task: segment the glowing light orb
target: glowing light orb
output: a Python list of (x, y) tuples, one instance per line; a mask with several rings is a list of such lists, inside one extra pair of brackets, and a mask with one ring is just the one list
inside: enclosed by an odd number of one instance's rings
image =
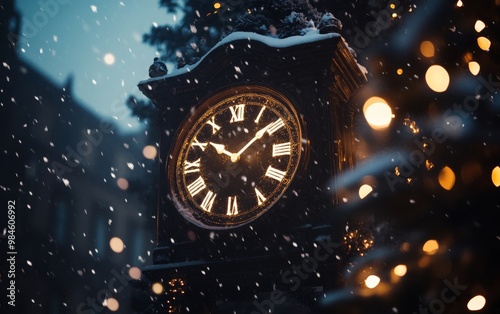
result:
[(480, 20), (477, 20), (474, 27), (476, 31), (477, 33), (478, 31), (478, 33), (482, 31), (486, 26), (484, 22)]
[(478, 37), (477, 41), (479, 48), (485, 51), (489, 51), (490, 45), (491, 47), (491, 42), (488, 38), (481, 36), (482, 37)]
[(438, 176), (438, 180), (440, 185), (443, 189), (448, 190), (448, 191), (452, 189), (454, 185), (456, 180), (456, 176), (452, 169), (447, 166), (445, 166), (440, 172)]
[(402, 264), (398, 265), (393, 269), (394, 274), (400, 277), (404, 276), (407, 272), (407, 266)]
[(493, 170), (491, 176), (492, 181), (495, 186), (498, 187), (500, 186), (500, 167), (498, 166), (496, 166)]
[(105, 64), (109, 65), (113, 65), (115, 62), (115, 57), (114, 55), (110, 53), (107, 53), (105, 54), (103, 59)]
[(480, 64), (475, 61), (470, 61), (468, 64), (469, 71), (475, 76), (479, 73), (480, 69)]
[(152, 289), (153, 293), (158, 294), (158, 295), (163, 293), (164, 289), (162, 284), (158, 282), (154, 283), (151, 287), (151, 291)]
[(380, 278), (378, 276), (374, 275), (369, 275), (365, 280), (365, 284), (368, 288), (372, 289), (376, 287), (380, 282)]
[(150, 145), (148, 145), (143, 148), (143, 156), (148, 159), (152, 159), (151, 160), (155, 158), (157, 154), (157, 150), (154, 146)]
[(428, 69), (425, 75), (426, 83), (433, 91), (438, 92), (444, 92), (448, 88), (450, 81), (450, 77), (447, 71), (442, 66), (436, 65), (431, 65)]
[(117, 183), (118, 187), (122, 190), (127, 190), (129, 186), (128, 180), (124, 178), (119, 178), (117, 181)]
[(391, 108), (384, 99), (376, 96), (375, 96), (368, 99), (363, 106), (363, 110), (365, 118), (370, 126), (375, 130), (380, 130), (388, 127), (393, 117), (392, 109)]
[(433, 57), (435, 53), (435, 49), (433, 43), (429, 41), (423, 41), (420, 46), (420, 51), (422, 55), (428, 58), (429, 58)]
[(359, 191), (358, 191), (360, 199), (363, 199), (374, 190), (373, 189), (370, 185), (367, 184), (363, 184), (359, 189)]
[(122, 240), (121, 239), (117, 237), (113, 237), (110, 241), (109, 244), (111, 249), (116, 253), (120, 253), (122, 252), (124, 248), (124, 244)]
[(117, 311), (119, 308), (119, 303), (116, 299), (112, 298), (108, 298), (106, 301), (106, 305), (109, 310), (113, 312)]
[(478, 311), (484, 308), (486, 301), (485, 297), (481, 295), (477, 295), (472, 298), (471, 298), (467, 304), (467, 308), (471, 311)]
[(432, 239), (427, 241), (426, 241), (422, 248), (424, 252), (430, 255), (434, 255), (437, 251), (439, 247), (439, 245), (437, 241)]
[(128, 272), (128, 273), (131, 278), (136, 280), (140, 280), (142, 275), (142, 271), (137, 267), (131, 267)]

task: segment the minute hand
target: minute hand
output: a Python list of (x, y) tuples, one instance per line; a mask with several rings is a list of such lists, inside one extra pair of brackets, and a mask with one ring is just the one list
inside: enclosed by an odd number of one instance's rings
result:
[(259, 139), (263, 136), (266, 131), (272, 124), (272, 123), (262, 129), (258, 131), (252, 139), (235, 155), (239, 157), (249, 146), (250, 146), (258, 139)]

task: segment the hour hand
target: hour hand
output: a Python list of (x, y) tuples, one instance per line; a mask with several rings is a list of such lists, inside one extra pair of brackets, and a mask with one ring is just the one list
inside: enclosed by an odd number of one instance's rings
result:
[(229, 156), (231, 157), (235, 154), (233, 154), (225, 149), (225, 145), (221, 144), (217, 144), (217, 143), (210, 142), (210, 146), (211, 144), (216, 150), (218, 154), (224, 154)]

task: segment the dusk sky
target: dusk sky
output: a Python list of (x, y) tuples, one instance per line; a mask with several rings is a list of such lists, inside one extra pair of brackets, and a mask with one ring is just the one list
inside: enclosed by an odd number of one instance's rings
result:
[[(143, 96), (136, 87), (139, 81), (148, 78), (148, 68), (156, 54), (156, 49), (142, 42), (142, 35), (148, 32), (154, 23), (161, 25), (173, 22), (175, 18), (160, 7), (157, 0), (142, 1), (138, 0), (127, 1), (109, 0), (78, 1), (60, 0), (42, 0), (38, 1), (20, 0), (15, 3), (22, 16), (21, 41), (19, 48), (21, 58), (31, 63), (57, 84), (62, 86), (71, 73), (74, 78), (73, 92), (79, 101), (89, 106), (92, 111), (103, 117), (115, 116), (122, 131), (136, 130), (141, 124), (124, 113), (125, 99), (130, 95)], [(45, 11), (46, 15), (39, 14), (40, 10)], [(49, 16), (48, 20), (42, 17)]]

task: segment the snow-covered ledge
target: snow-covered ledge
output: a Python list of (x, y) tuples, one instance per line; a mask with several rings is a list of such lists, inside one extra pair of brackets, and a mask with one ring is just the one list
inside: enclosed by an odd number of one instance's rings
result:
[[(341, 35), (337, 33), (320, 34), (318, 29), (312, 28), (300, 36), (293, 36), (285, 38), (278, 38), (266, 36), (251, 32), (234, 32), (230, 34), (217, 43), (210, 51), (194, 64), (188, 65), (181, 68), (172, 70), (167, 75), (152, 78), (145, 80), (139, 82), (139, 85), (145, 84), (164, 79), (166, 77), (172, 77), (184, 74), (188, 72), (192, 72), (205, 58), (205, 57), (218, 48), (232, 42), (242, 40), (247, 40), (250, 45), (252, 41), (256, 41), (271, 47), (278, 48), (285, 48), (308, 43), (312, 43), (322, 41), (328, 38), (334, 38), (341, 37)], [(362, 73), (366, 76), (367, 72), (365, 67), (357, 63)], [(342, 39), (348, 48), (348, 45), (342, 37)]]

